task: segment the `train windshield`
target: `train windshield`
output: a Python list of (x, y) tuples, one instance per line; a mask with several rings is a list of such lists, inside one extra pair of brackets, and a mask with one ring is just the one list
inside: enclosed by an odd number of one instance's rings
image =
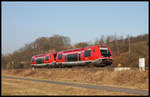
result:
[(111, 55), (108, 49), (109, 48), (104, 47), (100, 47), (100, 51), (103, 57), (110, 57)]

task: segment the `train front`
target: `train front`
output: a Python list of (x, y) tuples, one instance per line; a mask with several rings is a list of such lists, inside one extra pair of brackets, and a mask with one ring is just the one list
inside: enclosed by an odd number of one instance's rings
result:
[(111, 65), (112, 63), (112, 54), (110, 48), (106, 46), (98, 46), (98, 48), (100, 52), (100, 56), (98, 60), (97, 59), (97, 64), (104, 65)]

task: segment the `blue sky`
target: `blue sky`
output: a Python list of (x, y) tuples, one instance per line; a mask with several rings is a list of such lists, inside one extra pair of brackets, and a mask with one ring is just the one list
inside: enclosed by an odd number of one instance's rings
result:
[(128, 35), (136, 36), (142, 34), (148, 33), (148, 2), (2, 2), (2, 54), (12, 53), (14, 51), (22, 47), (27, 43), (30, 43), (40, 37), (49, 37), (55, 34), (59, 34), (62, 35), (67, 36), (71, 39), (71, 43), (74, 44), (80, 42), (94, 42), (96, 38), (100, 38), (103, 34), (105, 38), (109, 35), (114, 35), (115, 31), (118, 36), (122, 36), (124, 37)]

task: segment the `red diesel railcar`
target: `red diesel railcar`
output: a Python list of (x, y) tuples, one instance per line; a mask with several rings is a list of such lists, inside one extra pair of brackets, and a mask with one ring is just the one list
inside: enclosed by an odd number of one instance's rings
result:
[[(104, 45), (97, 45), (95, 46), (90, 46), (88, 47), (75, 49), (69, 50), (60, 51), (56, 53), (47, 54), (43, 55), (33, 56), (31, 61), (32, 66), (43, 66), (54, 67), (52, 66), (61, 67), (67, 66), (80, 65), (85, 65), (92, 64), (96, 66), (107, 65), (111, 65), (112, 63), (112, 54), (110, 48)], [(42, 62), (40, 61), (40, 62), (37, 60), (43, 60)], [(46, 61), (46, 60), (47, 57), (47, 60), (50, 60), (48, 61)]]
[(32, 56), (31, 62), (31, 66), (34, 67), (46, 67), (50, 65), (50, 66), (54, 66), (56, 61), (55, 62), (56, 58), (56, 53), (49, 53), (51, 54), (46, 54), (40, 55)]

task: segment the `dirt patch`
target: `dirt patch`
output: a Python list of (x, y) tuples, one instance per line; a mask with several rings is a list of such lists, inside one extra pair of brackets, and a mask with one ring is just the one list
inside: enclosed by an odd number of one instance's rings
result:
[(24, 77), (29, 76), (31, 76), (35, 74), (37, 72), (35, 71), (30, 71), (26, 73), (24, 73)]

